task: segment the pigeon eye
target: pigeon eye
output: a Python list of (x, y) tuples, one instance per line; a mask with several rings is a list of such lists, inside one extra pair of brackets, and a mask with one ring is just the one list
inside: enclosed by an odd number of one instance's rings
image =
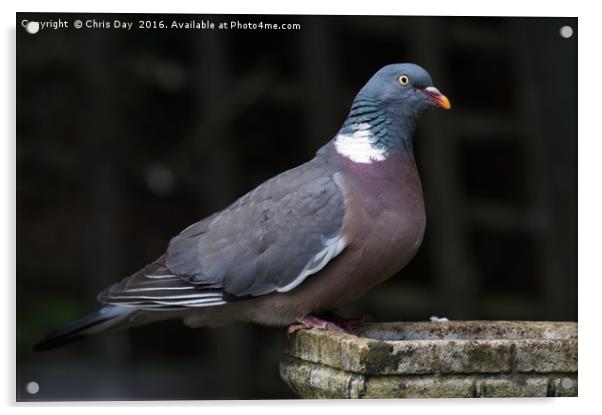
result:
[(400, 76), (399, 76), (398, 80), (400, 84), (405, 86), (406, 85), (409, 83), (409, 77), (406, 75), (402, 75)]

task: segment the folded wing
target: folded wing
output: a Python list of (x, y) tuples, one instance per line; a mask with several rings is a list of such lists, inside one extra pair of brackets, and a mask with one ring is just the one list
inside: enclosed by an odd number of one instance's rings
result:
[(275, 292), (286, 292), (292, 290), (312, 275), (317, 273), (342, 252), (349, 243), (342, 233), (345, 203), (337, 174), (333, 174), (327, 166), (317, 165), (310, 162), (275, 177), (244, 196), (227, 208), (189, 227), (171, 240), (166, 255), (137, 273), (104, 291), (99, 297), (100, 301), (113, 304), (129, 304), (145, 309), (162, 310), (223, 305), (227, 302), (243, 300)]

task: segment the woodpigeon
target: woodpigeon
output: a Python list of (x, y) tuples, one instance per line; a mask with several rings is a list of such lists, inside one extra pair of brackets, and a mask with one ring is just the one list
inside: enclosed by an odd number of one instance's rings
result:
[(387, 65), (375, 73), (354, 99), (349, 114), (335, 137), (318, 151), (313, 159), (268, 180), (224, 209), (188, 227), (170, 241), (165, 253), (152, 263), (100, 293), (98, 299), (105, 306), (98, 311), (62, 329), (52, 332), (36, 346), (36, 350), (45, 350), (79, 337), (112, 328), (124, 328), (164, 319), (181, 319), (190, 327), (215, 326), (240, 321), (273, 326), (288, 326), (293, 330), (304, 328), (341, 329), (339, 324), (317, 317), (318, 313), (338, 308), (349, 303), (398, 272), (412, 259), (422, 242), (425, 226), (425, 215), (421, 183), (413, 155), (412, 140), (417, 117), (426, 110), (435, 107), (450, 109), (450, 102), (432, 83), (430, 75), (418, 65), (406, 63)]

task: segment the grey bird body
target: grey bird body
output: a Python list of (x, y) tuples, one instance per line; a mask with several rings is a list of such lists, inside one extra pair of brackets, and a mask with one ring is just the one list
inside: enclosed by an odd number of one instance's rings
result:
[[(412, 139), (416, 117), (426, 109), (438, 106), (449, 108), (448, 100), (434, 88), (428, 74), (421, 68), (411, 64), (396, 64), (381, 69), (359, 93), (343, 126), (335, 138), (318, 151), (313, 160), (270, 179), (222, 210), (191, 226), (172, 239), (164, 255), (138, 272), (103, 291), (97, 299), (106, 305), (104, 315), (116, 314), (114, 327), (127, 327), (164, 319), (180, 318), (191, 327), (224, 325), (235, 321), (251, 322), (274, 326), (290, 325), (316, 313), (336, 309), (353, 301), (403, 268), (417, 252), (424, 234), (425, 215), (421, 183), (412, 150)], [(57, 332), (49, 336), (39, 349), (44, 348), (66, 333)], [(86, 325), (82, 330), (86, 335), (92, 329)], [(412, 78), (414, 83), (404, 82), (402, 77)]]
[[(343, 221), (342, 234), (346, 240), (351, 241), (344, 251), (314, 277), (309, 278), (295, 289), (284, 293), (276, 292), (250, 300), (229, 303), (219, 308), (188, 312), (183, 316), (185, 323), (193, 327), (220, 325), (236, 321), (247, 321), (266, 325), (283, 326), (291, 324), (308, 315), (341, 307), (355, 300), (367, 291), (390, 277), (409, 262), (418, 249), (424, 233), (425, 215), (420, 182), (413, 160), (401, 155), (390, 161), (388, 168), (378, 172), (382, 187), (373, 186), (370, 178), (353, 170), (355, 165), (339, 166), (331, 172), (338, 182), (344, 197), (346, 207)], [(314, 159), (307, 164), (322, 162)], [(326, 151), (335, 151), (332, 147)]]

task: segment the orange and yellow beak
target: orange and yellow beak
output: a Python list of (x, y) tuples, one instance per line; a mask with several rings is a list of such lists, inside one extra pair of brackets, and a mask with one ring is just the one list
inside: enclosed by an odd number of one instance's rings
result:
[(436, 88), (431, 86), (423, 89), (422, 91), (426, 96), (429, 100), (439, 107), (447, 110), (451, 109), (451, 104), (448, 98), (444, 95)]

